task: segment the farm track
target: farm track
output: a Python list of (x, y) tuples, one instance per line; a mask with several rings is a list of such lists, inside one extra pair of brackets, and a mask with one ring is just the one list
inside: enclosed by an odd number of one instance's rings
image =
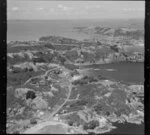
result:
[[(67, 97), (63, 103), (55, 110), (51, 113), (50, 114), (50, 115), (46, 117), (38, 124), (28, 129), (24, 132), (26, 134), (31, 133), (35, 133), (39, 130), (45, 126), (54, 124), (55, 123), (59, 124), (58, 123), (60, 122), (56, 122), (54, 121), (53, 123), (53, 119), (54, 115), (58, 113), (67, 102), (67, 100), (68, 102), (72, 91), (72, 86), (73, 88), (72, 84), (72, 80), (68, 77), (68, 78), (64, 80), (67, 80), (67, 82), (63, 82), (69, 85), (68, 88), (68, 92), (69, 90)], [(44, 76), (48, 74), (50, 72), (55, 69), (56, 68), (49, 70), (45, 72)], [(27, 80), (25, 84), (26, 84), (33, 78), (31, 78)]]

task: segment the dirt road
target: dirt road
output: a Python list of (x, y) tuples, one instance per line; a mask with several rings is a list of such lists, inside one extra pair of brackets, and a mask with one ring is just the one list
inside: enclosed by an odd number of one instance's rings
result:
[[(42, 122), (33, 127), (31, 127), (31, 128), (26, 130), (24, 133), (26, 134), (31, 133), (35, 133), (44, 127), (48, 125), (52, 125), (53, 123), (53, 125), (57, 123), (57, 124), (59, 123), (52, 120), (54, 115), (58, 113), (67, 102), (70, 97), (72, 89), (72, 81), (70, 77), (66, 78), (67, 82), (63, 82), (69, 84), (68, 89), (69, 92), (68, 93), (67, 97), (63, 103), (64, 104), (62, 104), (54, 111), (47, 117), (44, 119), (46, 120), (42, 120)], [(45, 74), (46, 76), (48, 72), (49, 73), (51, 70), (47, 71)]]

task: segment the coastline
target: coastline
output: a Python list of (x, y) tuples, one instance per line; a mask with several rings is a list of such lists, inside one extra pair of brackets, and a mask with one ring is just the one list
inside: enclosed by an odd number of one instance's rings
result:
[[(37, 40), (31, 41), (18, 41), (8, 42), (9, 51), (12, 52), (11, 55), (8, 55), (10, 64), (9, 67), (10, 80), (15, 97), (25, 104), (16, 106), (9, 108), (10, 119), (14, 120), (17, 123), (16, 116), (20, 115), (20, 110), (24, 107), (30, 107), (29, 113), (32, 112), (34, 120), (33, 121), (28, 118), (29, 124), (24, 126), (17, 124), (12, 128), (16, 126), (23, 126), (20, 128), (26, 129), (26, 132), (30, 131), (30, 125), (32, 133), (37, 133), (35, 130), (43, 128), (44, 124), (38, 122), (38, 118), (43, 118), (48, 125), (53, 123), (52, 118), (56, 119), (57, 123), (62, 123), (69, 127), (70, 121), (73, 129), (77, 129), (80, 133), (84, 132), (88, 134), (88, 132), (105, 133), (113, 131), (117, 127), (113, 126), (116, 121), (118, 124), (127, 123), (131, 123), (136, 125), (142, 125), (144, 120), (143, 108), (143, 104), (141, 103), (143, 96), (143, 89), (141, 89), (141, 94), (137, 89), (138, 85), (132, 92), (130, 86), (139, 84), (141, 83), (131, 83), (120, 80), (114, 79), (116, 77), (110, 77), (106, 75), (102, 75), (98, 72), (92, 75), (89, 74), (90, 70), (96, 71), (100, 71), (104, 70), (105, 72), (114, 73), (120, 76), (119, 72), (129, 73), (130, 72), (119, 71), (113, 67), (109, 68), (97, 68), (91, 66), (98, 66), (110, 64), (122, 64), (131, 63), (135, 64), (140, 63), (144, 63), (143, 54), (137, 52), (130, 55), (127, 51), (121, 52), (111, 48), (115, 46), (110, 46), (106, 44), (102, 45), (98, 42), (85, 42), (69, 38), (57, 36), (43, 36)], [(45, 74), (34, 79), (31, 74), (34, 72), (36, 75), (41, 69)], [(21, 79), (26, 77), (25, 85), (16, 85)], [(68, 110), (68, 114), (64, 119), (60, 119), (61, 114), (67, 114)], [(51, 67), (50, 63), (54, 63), (51, 65), (57, 68), (49, 71)], [(73, 112), (74, 110), (81, 111), (81, 114), (77, 114)], [(94, 126), (96, 126), (95, 121), (99, 123), (98, 127), (94, 129)], [(30, 52), (26, 53), (26, 47), (27, 45)], [(30, 47), (37, 52), (30, 51)], [(24, 90), (29, 87), (28, 92)], [(29, 60), (32, 64), (32, 66), (29, 65)], [(20, 90), (15, 88), (20, 86)], [(74, 70), (78, 73), (73, 74)], [(17, 65), (18, 63), (22, 63), (22, 65)], [(15, 129), (19, 131), (21, 129), (17, 128)], [(27, 60), (27, 64), (23, 63)], [(36, 66), (36, 70), (32, 68)], [(112, 118), (108, 117), (112, 114)], [(88, 130), (84, 130), (85, 126)], [(13, 132), (10, 127), (10, 132)], [(84, 123), (81, 122), (85, 119)], [(69, 113), (73, 113), (70, 116)], [(46, 115), (46, 110), (48, 114)]]

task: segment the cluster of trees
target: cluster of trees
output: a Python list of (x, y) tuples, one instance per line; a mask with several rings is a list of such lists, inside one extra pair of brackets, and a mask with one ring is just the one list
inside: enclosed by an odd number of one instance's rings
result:
[(114, 36), (123, 36), (134, 39), (138, 40), (139, 38), (144, 37), (144, 31), (142, 30), (131, 31), (123, 32), (122, 29), (118, 29), (116, 30), (115, 31)]
[(83, 126), (84, 130), (93, 129), (94, 129), (99, 126), (99, 121), (95, 120), (93, 120), (89, 122), (84, 124)]
[(85, 100), (79, 100), (74, 103), (70, 105), (70, 107), (74, 107), (83, 106), (87, 104), (88, 102)]
[(38, 74), (41, 74), (40, 70), (39, 72), (35, 72), (31, 71), (33, 72), (19, 72), (15, 74), (13, 73), (8, 73), (7, 78), (8, 76), (7, 83), (10, 85), (20, 85), (25, 83), (25, 81), (26, 81), (30, 78)]
[(15, 64), (21, 62), (26, 62), (31, 60), (29, 58), (25, 53), (24, 57), (21, 57), (17, 55), (13, 55), (13, 58), (12, 58), (8, 56), (7, 57), (7, 63), (10, 64)]
[(13, 71), (11, 72), (16, 73), (29, 72), (31, 72), (35, 70), (32, 68), (26, 68), (22, 69), (17, 67), (13, 67), (12, 69)]
[(34, 58), (31, 60), (35, 63), (39, 62), (40, 64), (40, 62), (45, 63), (58, 63), (65, 64), (63, 63), (67, 60), (57, 52), (52, 53), (54, 54), (49, 53), (45, 54), (47, 53), (41, 53), (43, 52), (37, 54), (37, 56), (39, 58)]
[(26, 94), (26, 99), (32, 99), (36, 98), (36, 95), (34, 91), (28, 91)]
[(83, 79), (79, 79), (81, 80), (76, 80), (73, 82), (71, 83), (74, 85), (84, 85), (89, 83), (85, 80)]
[(36, 84), (39, 80), (39, 78), (32, 78), (31, 81), (32, 84)]
[(75, 113), (72, 114), (66, 117), (67, 121), (70, 126), (79, 126), (83, 124), (84, 122), (80, 117), (80, 116)]
[(75, 71), (77, 71), (75, 70), (79, 68), (79, 67), (72, 64), (66, 63), (64, 63), (64, 67), (70, 70)]
[(73, 50), (71, 51), (67, 51), (64, 55), (65, 57), (69, 59), (69, 60), (73, 62), (79, 57), (77, 51)]
[(101, 102), (99, 103), (93, 107), (95, 112), (100, 115), (101, 114), (109, 116), (111, 113), (111, 108), (108, 106), (107, 106), (105, 102), (103, 102), (105, 103)]

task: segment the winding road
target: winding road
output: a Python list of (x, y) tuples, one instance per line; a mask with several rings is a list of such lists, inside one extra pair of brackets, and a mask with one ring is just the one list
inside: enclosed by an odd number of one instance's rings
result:
[[(25, 134), (32, 133), (37, 133), (37, 131), (38, 131), (42, 128), (47, 125), (52, 125), (54, 123), (53, 120), (52, 121), (54, 115), (58, 113), (67, 102), (69, 100), (72, 90), (72, 81), (73, 81), (70, 77), (72, 76), (69, 75), (66, 80), (68, 81), (63, 83), (66, 83), (66, 85), (69, 84), (68, 89), (69, 92), (68, 93), (67, 97), (63, 103), (55, 110), (47, 117), (45, 118), (47, 119), (41, 120), (43, 121), (38, 124), (28, 129), (24, 132)], [(53, 69), (46, 71), (44, 75), (46, 75), (51, 71), (55, 69)], [(28, 82), (33, 78), (31, 78), (26, 82)]]
[(72, 84), (70, 84), (69, 87), (69, 92), (66, 99), (62, 105), (60, 106), (58, 107), (60, 108), (56, 108), (58, 109), (54, 111), (50, 116), (50, 118), (54, 116), (55, 114), (59, 112), (59, 111), (66, 103), (70, 97), (72, 89)]
[(57, 67), (56, 67), (52, 69), (51, 69), (47, 71), (46, 71), (44, 75), (40, 75), (29, 78), (24, 84), (25, 85), (31, 81), (31, 80), (35, 78), (39, 78), (43, 76), (47, 76), (47, 74), (55, 69), (57, 69)]

